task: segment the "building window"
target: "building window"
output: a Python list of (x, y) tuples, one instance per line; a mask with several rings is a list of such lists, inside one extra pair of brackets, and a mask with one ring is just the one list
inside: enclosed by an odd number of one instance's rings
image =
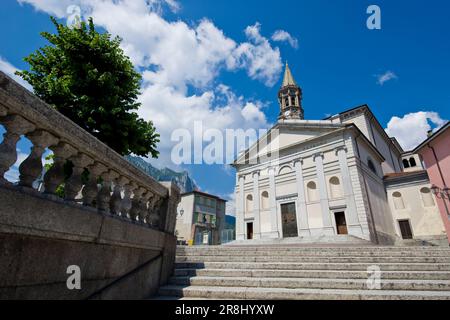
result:
[(420, 189), (421, 196), (424, 207), (430, 207), (435, 206), (435, 202), (434, 202), (432, 194), (430, 189), (426, 187)]
[(263, 191), (265, 192), (262, 192), (261, 197), (261, 207), (264, 211), (265, 210), (269, 208), (269, 195), (267, 191)]
[(342, 197), (342, 192), (339, 179), (336, 177), (332, 177), (329, 181), (330, 188), (331, 198), (337, 198)]
[(395, 209), (399, 210), (404, 209), (405, 209), (404, 200), (403, 202), (402, 194), (399, 192), (394, 192), (392, 195), (394, 201), (394, 205)]
[(318, 193), (316, 183), (313, 181), (309, 181), (307, 185), (307, 193), (309, 202), (317, 201), (318, 199)]
[(249, 212), (253, 211), (253, 196), (249, 194), (248, 196), (247, 194), (246, 201), (246, 212)]
[(409, 162), (407, 159), (404, 159), (402, 160), (404, 168), (409, 168), (410, 167)]
[(415, 167), (417, 166), (416, 161), (414, 157), (412, 157), (409, 159), (410, 167)]
[(377, 173), (376, 170), (375, 166), (372, 160), (370, 159), (368, 159), (367, 164), (369, 168), (372, 172), (376, 174)]

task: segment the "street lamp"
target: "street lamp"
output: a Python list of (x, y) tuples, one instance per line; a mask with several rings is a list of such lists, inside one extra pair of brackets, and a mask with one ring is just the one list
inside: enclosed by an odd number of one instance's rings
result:
[(450, 199), (450, 188), (446, 187), (445, 187), (442, 189), (436, 186), (437, 185), (432, 185), (431, 188), (432, 193), (437, 197), (442, 199), (444, 200), (447, 199), (445, 198)]
[(446, 186), (442, 189), (436, 186), (437, 185), (432, 185), (431, 190), (434, 195), (438, 198), (442, 199), (444, 204), (447, 215), (449, 215), (450, 216), (449, 208), (448, 208), (446, 199), (449, 199), (450, 201), (450, 189)]

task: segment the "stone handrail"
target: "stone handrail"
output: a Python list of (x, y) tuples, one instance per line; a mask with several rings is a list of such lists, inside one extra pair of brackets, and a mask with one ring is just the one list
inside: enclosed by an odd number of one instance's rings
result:
[[(55, 195), (57, 189), (63, 182), (65, 186), (65, 200), (91, 207), (96, 207), (101, 213), (115, 215), (159, 229), (173, 234), (175, 217), (166, 216), (176, 212), (176, 206), (179, 200), (179, 191), (173, 184), (164, 186), (131, 164), (120, 155), (63, 115), (28, 91), (6, 75), (0, 71), (0, 122), (6, 129), (3, 141), (0, 145), (0, 184), (10, 184), (3, 176), (17, 160), (17, 144), (21, 136), (25, 135), (33, 144), (30, 155), (19, 166), (19, 186), (33, 189), (33, 183), (41, 176), (43, 169), (41, 157), (47, 148), (54, 152), (54, 164), (44, 175), (44, 193)], [(73, 165), (72, 175), (65, 181), (64, 166), (67, 161), (71, 161)], [(82, 175), (86, 168), (89, 172), (89, 181), (83, 185)], [(102, 183), (97, 184), (100, 176)]]

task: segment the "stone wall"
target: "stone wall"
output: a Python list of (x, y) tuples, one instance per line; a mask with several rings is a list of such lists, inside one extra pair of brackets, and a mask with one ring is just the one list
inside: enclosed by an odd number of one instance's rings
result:
[[(174, 233), (176, 218), (176, 208), (180, 198), (178, 188), (170, 183), (159, 183), (136, 168), (111, 149), (36, 97), (0, 71), (0, 123), (6, 130), (0, 145), (0, 299), (140, 299), (153, 295), (160, 285), (166, 283), (172, 272), (175, 258), (176, 240)], [(33, 144), (30, 154), (19, 167), (20, 176), (17, 185), (4, 180), (4, 174), (17, 161), (17, 143), (21, 136), (26, 136)], [(42, 156), (47, 148), (53, 151), (55, 158), (53, 167), (45, 173), (43, 187), (39, 191), (34, 188), (36, 179), (42, 174)], [(73, 272), (68, 273), (68, 266), (80, 267), (81, 289), (69, 289), (66, 282)], [(63, 166), (69, 160), (74, 166), (72, 175), (65, 180)], [(58, 196), (56, 190), (63, 183), (65, 191), (64, 199)], [(82, 179), (82, 173), (86, 170), (90, 173), (87, 182)]]

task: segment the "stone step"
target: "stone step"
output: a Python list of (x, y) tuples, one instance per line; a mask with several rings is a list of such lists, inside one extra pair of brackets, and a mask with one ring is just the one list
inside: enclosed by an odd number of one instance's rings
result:
[(354, 245), (363, 245), (368, 246), (373, 245), (370, 241), (351, 235), (312, 235), (314, 236), (302, 237), (278, 238), (275, 239), (271, 238), (266, 238), (247, 240), (236, 240), (228, 243), (223, 246), (229, 247), (242, 246), (263, 245), (267, 246), (282, 245), (304, 245), (313, 244), (317, 245), (322, 244), (335, 244), (337, 243), (345, 245), (345, 244)]
[(240, 251), (249, 252), (247, 251), (256, 252), (264, 251), (262, 252), (291, 251), (333, 251), (331, 252), (339, 251), (343, 252), (348, 251), (361, 251), (374, 252), (378, 251), (389, 252), (427, 252), (432, 251), (439, 252), (450, 252), (450, 247), (431, 247), (427, 246), (417, 247), (408, 247), (394, 246), (390, 247), (360, 246), (338, 246), (334, 247), (326, 246), (292, 246), (268, 247), (262, 246), (240, 247), (212, 246), (177, 246), (177, 252), (186, 252), (193, 251), (206, 252), (210, 251), (219, 252), (227, 252)]
[(253, 251), (249, 250), (202, 250), (182, 250), (177, 251), (177, 256), (181, 257), (202, 256), (240, 256), (244, 255), (249, 256), (282, 256), (280, 257), (289, 256), (330, 256), (334, 257), (359, 256), (363, 256), (398, 257), (410, 256), (421, 257), (450, 257), (450, 250), (440, 250), (418, 251), (384, 251), (346, 250), (319, 250), (269, 250), (268, 251), (258, 250)]
[[(293, 278), (319, 278), (342, 279), (367, 279), (368, 275), (367, 271), (353, 271), (341, 270), (337, 271), (331, 270), (277, 270), (263, 269), (259, 270), (251, 269), (198, 269), (193, 268), (189, 269), (176, 269), (173, 276), (200, 276), (215, 277), (219, 276), (226, 277), (250, 277), (261, 278), (270, 277)], [(450, 271), (383, 271), (381, 274), (382, 279), (410, 279), (433, 280), (450, 280)]]
[(376, 245), (354, 244), (351, 245), (347, 244), (324, 244), (310, 243), (312, 244), (294, 245), (249, 245), (245, 246), (209, 245), (183, 246), (177, 246), (177, 250), (218, 250), (222, 251), (243, 250), (255, 250), (259, 251), (274, 250), (315, 250), (319, 249), (338, 250), (370, 250), (397, 251), (401, 250), (414, 251), (427, 251), (431, 250), (440, 251), (448, 251), (450, 250), (449, 246), (400, 246), (402, 245), (394, 246), (380, 246)]
[[(184, 262), (182, 263), (176, 263), (176, 269), (183, 269), (187, 268), (194, 269), (202, 268), (209, 269), (250, 269), (254, 270), (258, 269), (271, 270), (353, 270), (362, 270), (367, 271), (367, 268), (375, 264), (369, 263), (322, 263), (286, 262), (206, 262), (196, 262), (192, 263)], [(382, 271), (450, 271), (450, 263), (378, 263), (375, 265), (379, 266)]]
[[(221, 287), (245, 287), (268, 288), (286, 288), (297, 289), (304, 288), (327, 289), (343, 289), (368, 290), (367, 279), (334, 279), (312, 278), (282, 278), (276, 277), (265, 278), (243, 277), (207, 277), (198, 276), (194, 277), (172, 277), (168, 284), (175, 285), (204, 286)], [(450, 291), (450, 280), (403, 280), (381, 279), (381, 290), (409, 290), (432, 291)]]
[(353, 263), (357, 262), (362, 263), (450, 263), (450, 257), (416, 257), (412, 256), (406, 257), (390, 257), (368, 256), (344, 257), (312, 256), (286, 256), (282, 257), (276, 256), (259, 256), (244, 255), (240, 256), (176, 256), (176, 263), (187, 262), (267, 262), (280, 261), (280, 259), (284, 262), (311, 262), (334, 263)]
[(243, 299), (260, 300), (450, 300), (450, 291), (421, 291), (385, 290), (355, 290), (333, 289), (311, 289), (261, 288), (239, 287), (224, 287), (192, 286), (188, 287), (172, 285), (160, 287), (159, 296), (212, 299)]

